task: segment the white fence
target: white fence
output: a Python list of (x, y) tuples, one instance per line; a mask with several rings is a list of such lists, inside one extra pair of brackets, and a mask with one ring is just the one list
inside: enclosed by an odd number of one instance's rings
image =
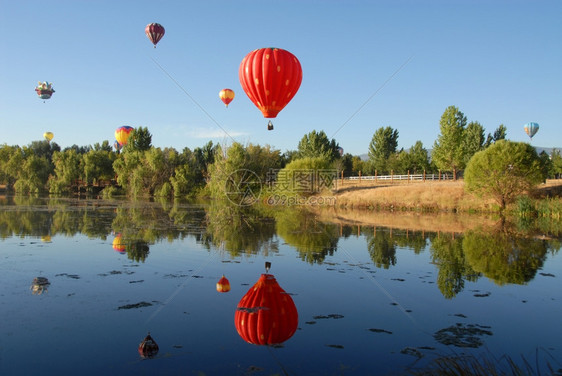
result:
[(344, 180), (357, 181), (367, 180), (368, 181), (380, 181), (408, 180), (416, 181), (437, 180), (452, 180), (452, 174), (441, 173), (443, 174), (416, 174), (400, 175), (362, 176), (356, 176), (344, 177)]

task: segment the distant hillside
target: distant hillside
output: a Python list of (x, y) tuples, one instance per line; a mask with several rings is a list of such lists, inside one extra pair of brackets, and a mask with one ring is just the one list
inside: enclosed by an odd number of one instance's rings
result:
[[(535, 148), (538, 154), (542, 153), (543, 151), (550, 155), (553, 151), (554, 150), (562, 151), (562, 147), (549, 148), (537, 146), (535, 146)], [(363, 154), (358, 155), (363, 161), (368, 161), (369, 157), (367, 153)], [(432, 149), (425, 149), (428, 151), (429, 155), (431, 155)], [(410, 149), (406, 149), (407, 152)]]

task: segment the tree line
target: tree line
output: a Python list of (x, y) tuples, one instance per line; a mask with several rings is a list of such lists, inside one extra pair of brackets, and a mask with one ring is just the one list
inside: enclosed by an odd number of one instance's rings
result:
[[(464, 171), (477, 153), (485, 151), (506, 138), (506, 127), (501, 125), (492, 133), (485, 135), (484, 127), (476, 121), (468, 122), (467, 118), (456, 106), (448, 106), (440, 119), (440, 131), (430, 154), (419, 140), (409, 150), (397, 149), (399, 131), (388, 126), (376, 129), (369, 145), (368, 161), (344, 152), (335, 139), (329, 139), (325, 132), (313, 130), (302, 137), (295, 150), (283, 152), (268, 145), (242, 144), (235, 142), (228, 146), (215, 144), (211, 141), (192, 150), (186, 147), (181, 152), (173, 148), (161, 148), (152, 146), (152, 136), (146, 127), (138, 127), (131, 134), (126, 145), (120, 150), (114, 150), (107, 140), (87, 147), (74, 145), (63, 150), (55, 142), (35, 141), (24, 147), (0, 145), (0, 184), (19, 193), (35, 193), (48, 192), (52, 194), (72, 193), (82, 186), (88, 189), (95, 185), (107, 185), (106, 194), (122, 193), (131, 196), (162, 196), (187, 197), (202, 193), (212, 196), (224, 195), (224, 182), (233, 172), (242, 169), (253, 171), (264, 183), (272, 180), (271, 171), (289, 171), (311, 169), (333, 169), (346, 175), (391, 174), (452, 172), (455, 178), (459, 172)], [(544, 152), (537, 156), (509, 163), (531, 163), (533, 158), (538, 160), (535, 167), (541, 170), (540, 179), (558, 176), (562, 173), (562, 159), (558, 150), (554, 150), (551, 156)], [(496, 168), (503, 168), (501, 162)]]

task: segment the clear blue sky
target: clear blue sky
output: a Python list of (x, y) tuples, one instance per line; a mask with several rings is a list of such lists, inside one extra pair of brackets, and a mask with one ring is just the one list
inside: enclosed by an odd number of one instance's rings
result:
[[(410, 148), (418, 139), (430, 149), (439, 133), (439, 119), (448, 105), (455, 105), (472, 121), (479, 121), (490, 134), (501, 124), (506, 125), (508, 139), (529, 142), (522, 125), (530, 121), (538, 122), (541, 128), (532, 141), (533, 146), (562, 147), (562, 1), (369, 0), (207, 1), (119, 1), (115, 0), (19, 1), (0, 0), (0, 22), (3, 33), (0, 44), (0, 144), (24, 146), (41, 139), (44, 131), (52, 131), (59, 146), (84, 146), (107, 140), (113, 145), (115, 128), (123, 125), (148, 127), (155, 147), (194, 148), (210, 141), (268, 144), (282, 151), (296, 149), (300, 139), (311, 130), (324, 131), (348, 152), (356, 155), (365, 153), (376, 128), (389, 126), (399, 131), (399, 148)], [(297, 56), (303, 68), (303, 80), (299, 92), (274, 121), (275, 131), (267, 131), (267, 121), (243, 92), (238, 77), (238, 65), (248, 52), (261, 47), (282, 47)], [(153, 21), (162, 24), (167, 32), (155, 50), (143, 32), (146, 25)], [(44, 103), (33, 92), (38, 80), (52, 82), (56, 93)], [(217, 95), (222, 88), (232, 88), (237, 95), (227, 110)]]

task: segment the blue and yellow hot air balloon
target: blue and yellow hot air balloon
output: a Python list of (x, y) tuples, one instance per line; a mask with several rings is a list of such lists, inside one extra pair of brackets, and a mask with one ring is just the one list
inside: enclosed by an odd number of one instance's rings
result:
[(524, 130), (525, 132), (530, 138), (532, 141), (532, 137), (536, 134), (539, 129), (539, 124), (535, 122), (529, 122), (524, 125)]

